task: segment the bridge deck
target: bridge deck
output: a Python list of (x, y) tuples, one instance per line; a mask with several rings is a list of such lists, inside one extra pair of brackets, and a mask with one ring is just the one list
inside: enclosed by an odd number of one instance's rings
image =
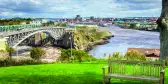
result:
[(43, 27), (39, 28), (33, 28), (27, 29), (23, 29), (19, 31), (12, 31), (4, 32), (0, 32), (0, 37), (6, 37), (12, 35), (19, 34), (20, 33), (29, 32), (33, 31), (46, 29), (51, 28), (57, 28), (64, 29), (64, 27)]

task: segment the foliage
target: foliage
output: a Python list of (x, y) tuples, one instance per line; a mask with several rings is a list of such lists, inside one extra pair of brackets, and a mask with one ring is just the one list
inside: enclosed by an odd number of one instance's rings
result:
[(29, 65), (38, 64), (42, 64), (42, 62), (30, 59), (17, 60), (11, 59), (7, 59), (3, 60), (0, 60), (0, 67), (6, 66), (4, 67), (8, 66), (12, 66), (25, 65)]
[(130, 51), (132, 52), (127, 52), (124, 57), (125, 59), (130, 60), (140, 60), (145, 61), (146, 60), (146, 56), (136, 51)]
[(119, 60), (123, 58), (123, 55), (121, 53), (117, 52), (114, 53), (109, 55), (108, 59), (111, 60), (111, 59), (114, 60)]
[(168, 66), (168, 58), (165, 59), (166, 66)]
[[(73, 59), (78, 61), (79, 62), (85, 61), (89, 61), (93, 59), (95, 59), (86, 52), (82, 50), (78, 50), (72, 49), (72, 53)], [(61, 61), (70, 61), (72, 59), (71, 56), (71, 49), (67, 49), (66, 51), (66, 49), (62, 49), (61, 52), (61, 59), (60, 57)]]
[(45, 52), (42, 48), (34, 47), (30, 50), (30, 54), (31, 58), (36, 59), (34, 60), (39, 60), (45, 53)]
[(79, 49), (84, 48), (82, 47), (86, 47), (95, 43), (98, 41), (101, 41), (102, 39), (112, 35), (108, 30), (99, 28), (92, 27), (82, 26), (77, 26), (77, 28), (76, 26), (77, 30), (75, 34), (74, 35), (74, 40), (76, 45), (77, 43), (76, 47)]
[(50, 21), (46, 23), (41, 24), (44, 26), (47, 26), (54, 25), (54, 22), (52, 21)]
[(90, 19), (93, 20), (94, 20), (94, 16), (91, 16)]
[(67, 23), (57, 23), (56, 26), (62, 27), (66, 27), (67, 25)]
[(13, 48), (7, 44), (6, 45), (6, 50), (9, 54), (10, 57), (12, 57), (12, 53), (15, 52), (14, 48)]
[(8, 19), (0, 20), (0, 24), (7, 25), (18, 25), (22, 23), (23, 22), (29, 23), (29, 22), (33, 20), (30, 18), (11, 18), (13, 19)]
[(136, 23), (132, 23), (131, 25), (130, 23), (130, 28), (136, 28)]
[(82, 18), (80, 15), (79, 15), (76, 15), (75, 20), (80, 20), (81, 22)]
[(0, 54), (1, 53), (7, 52), (4, 50), (0, 50)]
[(61, 51), (61, 59), (60, 57), (61, 61), (66, 60), (70, 61), (71, 51), (70, 51), (63, 49)]

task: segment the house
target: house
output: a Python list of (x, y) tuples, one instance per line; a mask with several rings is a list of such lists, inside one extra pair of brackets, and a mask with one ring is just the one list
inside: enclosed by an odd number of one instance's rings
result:
[(42, 23), (40, 20), (34, 20), (29, 23), (31, 24), (37, 24), (38, 25)]
[(24, 25), (26, 24), (26, 22), (22, 22), (19, 24)]
[(140, 53), (145, 55), (147, 58), (158, 59), (159, 59), (160, 55), (160, 49), (156, 49), (144, 48), (128, 48), (127, 52), (136, 51)]
[(42, 19), (41, 22), (42, 23), (47, 23), (47, 20), (46, 19)]

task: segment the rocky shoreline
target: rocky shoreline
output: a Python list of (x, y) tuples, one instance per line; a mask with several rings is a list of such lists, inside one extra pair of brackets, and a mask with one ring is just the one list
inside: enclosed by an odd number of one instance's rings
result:
[(85, 48), (83, 49), (88, 52), (88, 51), (92, 50), (94, 46), (99, 45), (101, 45), (109, 43), (109, 38), (110, 40), (113, 36), (114, 38), (114, 35), (109, 35), (111, 36), (107, 36), (103, 38), (100, 40), (94, 42), (90, 44)]
[[(150, 30), (143, 28), (136, 29), (134, 28), (130, 28), (122, 26), (118, 26), (121, 28), (126, 29), (131, 29), (135, 30), (146, 31), (155, 32), (159, 32), (159, 30), (158, 29), (154, 29)], [(117, 26), (119, 25), (114, 25)]]

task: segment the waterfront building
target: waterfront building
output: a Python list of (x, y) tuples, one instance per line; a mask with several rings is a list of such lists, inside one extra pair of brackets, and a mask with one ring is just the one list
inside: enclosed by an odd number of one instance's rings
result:
[(47, 23), (47, 20), (46, 19), (42, 19), (41, 22), (42, 23)]
[(30, 24), (39, 24), (37, 25), (42, 24), (42, 21), (36, 19), (32, 21), (31, 20)]
[(146, 57), (146, 58), (154, 60), (158, 59), (156, 60), (158, 60), (160, 56), (160, 49), (156, 49), (142, 48), (128, 48), (127, 52), (135, 51), (140, 53), (141, 54), (145, 55)]

